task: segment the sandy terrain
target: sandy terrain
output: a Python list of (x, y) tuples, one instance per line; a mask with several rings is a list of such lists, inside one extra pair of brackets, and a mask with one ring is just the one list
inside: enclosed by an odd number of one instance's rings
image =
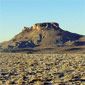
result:
[(85, 54), (31, 54), (15, 53), (17, 54), (13, 53), (0, 53), (0, 85), (85, 85)]

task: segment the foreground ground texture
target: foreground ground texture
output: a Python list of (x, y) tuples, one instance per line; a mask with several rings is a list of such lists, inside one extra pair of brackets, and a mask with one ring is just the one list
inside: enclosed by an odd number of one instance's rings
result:
[(20, 53), (0, 53), (0, 85), (85, 85), (85, 54), (28, 54), (24, 53), (26, 54)]

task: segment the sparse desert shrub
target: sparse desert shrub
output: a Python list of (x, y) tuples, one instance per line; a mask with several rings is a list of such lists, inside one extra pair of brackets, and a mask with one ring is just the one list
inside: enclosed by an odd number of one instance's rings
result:
[(23, 85), (23, 78), (19, 78), (17, 81), (17, 85)]
[(9, 80), (7, 80), (6, 83), (6, 85), (11, 85)]
[(61, 70), (63, 71), (71, 69), (70, 68), (69, 64), (67, 63), (63, 64), (62, 63)]
[(72, 79), (72, 75), (70, 74), (66, 74), (64, 77), (64, 82), (67, 82)]
[(0, 79), (0, 85), (3, 85), (2, 81)]
[(58, 85), (62, 80), (58, 78), (56, 78), (52, 80), (52, 84), (54, 85)]
[(34, 85), (42, 85), (44, 84), (40, 81), (36, 81), (35, 83), (34, 81)]

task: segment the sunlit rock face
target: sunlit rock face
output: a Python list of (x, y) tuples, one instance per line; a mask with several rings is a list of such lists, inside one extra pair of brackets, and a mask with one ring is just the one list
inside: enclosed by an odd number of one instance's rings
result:
[(42, 30), (41, 29), (41, 27), (40, 26), (35, 24), (35, 25), (32, 26), (32, 29), (38, 31)]

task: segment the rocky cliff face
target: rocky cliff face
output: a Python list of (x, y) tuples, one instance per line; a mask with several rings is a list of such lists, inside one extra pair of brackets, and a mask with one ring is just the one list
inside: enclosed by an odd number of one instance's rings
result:
[[(59, 27), (59, 24), (54, 22), (50, 23), (51, 22), (47, 22), (45, 23), (37, 23), (35, 24), (31, 27), (24, 27), (24, 30), (20, 33), (14, 37), (14, 38), (2, 45), (4, 47), (12, 47), (10, 46), (19, 48), (23, 47), (24, 48), (30, 48), (41, 47), (41, 48), (45, 47), (49, 48), (47, 47), (55, 47), (62, 46), (60, 47), (67, 45), (73, 45), (75, 41), (77, 41), (84, 36), (77, 34), (66, 31), (65, 31)], [(85, 43), (84, 41), (83, 45)], [(66, 44), (69, 43), (71, 44)]]

